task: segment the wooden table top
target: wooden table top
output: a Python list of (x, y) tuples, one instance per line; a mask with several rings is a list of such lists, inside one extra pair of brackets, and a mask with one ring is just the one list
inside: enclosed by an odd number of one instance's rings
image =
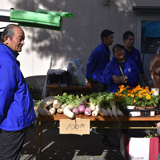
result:
[(92, 90), (92, 88), (88, 86), (72, 85), (65, 87), (60, 87), (59, 85), (55, 84), (47, 84), (46, 88), (55, 89), (68, 90)]
[[(158, 122), (159, 121), (160, 123), (160, 115), (156, 115), (153, 117), (129, 117), (125, 116), (121, 117), (118, 117), (119, 121), (124, 122), (132, 122), (130, 121), (134, 122), (143, 121), (149, 122), (147, 121), (154, 121)], [(75, 118), (88, 119), (90, 119), (90, 121), (105, 122), (105, 121), (108, 122), (118, 122), (118, 120), (114, 117), (115, 118), (109, 117), (105, 117), (98, 115), (97, 117), (91, 116), (86, 116), (82, 114), (78, 114), (80, 115), (76, 115)], [(36, 119), (40, 121), (59, 121), (61, 119), (68, 119), (68, 117), (67, 117), (63, 114), (56, 113), (53, 117), (45, 116), (46, 117), (38, 115)]]

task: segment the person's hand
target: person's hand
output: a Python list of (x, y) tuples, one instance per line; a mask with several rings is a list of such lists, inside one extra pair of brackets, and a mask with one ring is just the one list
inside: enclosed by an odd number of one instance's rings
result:
[(120, 76), (120, 83), (126, 83), (126, 76)]
[(160, 127), (160, 122), (158, 122), (156, 128)]
[(113, 75), (112, 78), (115, 83), (120, 83), (120, 77), (116, 76), (117, 75)]

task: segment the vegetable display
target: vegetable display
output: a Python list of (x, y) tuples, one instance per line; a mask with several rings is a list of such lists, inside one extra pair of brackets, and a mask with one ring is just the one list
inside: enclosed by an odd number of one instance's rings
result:
[(100, 92), (98, 93), (94, 93), (85, 96), (81, 94), (81, 96), (77, 95), (64, 93), (62, 95), (52, 96), (47, 97), (41, 101), (41, 102), (38, 107), (38, 111), (40, 115), (45, 116), (53, 116), (56, 112), (61, 113), (62, 113), (69, 118), (72, 119), (76, 116), (74, 115), (83, 114), (87, 116), (96, 116), (100, 115), (103, 116), (107, 116), (116, 117), (118, 120), (118, 116), (123, 116), (123, 114), (120, 110), (120, 109), (116, 107), (116, 101), (113, 100), (114, 96), (113, 93)]

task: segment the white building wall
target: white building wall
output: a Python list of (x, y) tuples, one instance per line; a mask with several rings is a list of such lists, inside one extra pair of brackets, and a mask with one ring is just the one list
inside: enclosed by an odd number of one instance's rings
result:
[[(122, 37), (123, 33), (127, 30), (132, 30), (135, 34), (136, 26), (136, 14), (132, 11), (132, 6), (160, 6), (160, 2), (156, 0), (110, 0), (110, 6), (103, 6), (104, 0), (49, 0), (0, 0), (0, 9), (6, 9), (15, 8), (15, 9), (31, 11), (35, 12), (36, 8), (40, 8), (55, 11), (71, 12), (74, 16), (74, 18), (63, 18), (63, 22), (62, 31), (55, 31), (51, 30), (34, 28), (26, 27), (22, 27), (24, 30), (26, 35), (25, 42), (23, 49), (18, 58), (21, 63), (21, 69), (25, 78), (40, 75), (46, 75), (48, 64), (48, 59), (49, 55), (53, 55), (53, 63), (52, 68), (60, 68), (65, 69), (65, 62), (70, 59), (80, 58), (83, 65), (83, 71), (85, 75), (85, 68), (88, 58), (93, 50), (97, 45), (101, 43), (100, 36), (101, 31), (105, 29), (109, 29), (115, 32), (114, 37), (114, 41), (113, 45), (117, 43), (123, 44)], [(8, 23), (1, 22), (0, 27), (6, 26)], [(134, 39), (137, 41), (136, 34)], [(110, 49), (113, 47), (111, 45)]]

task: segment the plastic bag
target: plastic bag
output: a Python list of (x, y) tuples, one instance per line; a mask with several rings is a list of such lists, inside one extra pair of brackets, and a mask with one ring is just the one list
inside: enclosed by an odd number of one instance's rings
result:
[(79, 85), (85, 85), (85, 78), (82, 72), (81, 67), (82, 69), (82, 63), (80, 67), (78, 70), (78, 74), (79, 78), (78, 77), (79, 81)]
[(67, 70), (71, 75), (72, 77), (71, 84), (79, 84), (78, 75), (78, 69), (75, 63), (76, 62), (71, 61), (67, 61)]
[(78, 59), (73, 59), (68, 61), (67, 62), (67, 71), (69, 71), (72, 76), (72, 79), (71, 84), (74, 84), (85, 85), (85, 79), (83, 74), (81, 70), (82, 66), (82, 64), (80, 64), (80, 60)]

